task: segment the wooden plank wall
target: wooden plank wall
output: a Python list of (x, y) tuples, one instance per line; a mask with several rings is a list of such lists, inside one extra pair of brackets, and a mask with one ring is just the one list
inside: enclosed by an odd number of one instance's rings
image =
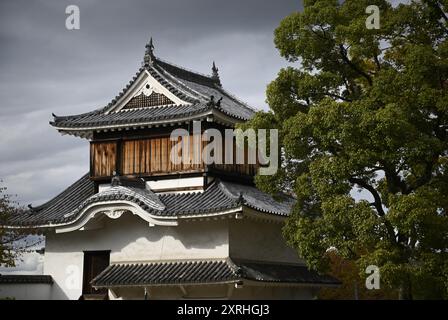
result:
[[(181, 163), (180, 158), (182, 150), (182, 146), (179, 139), (179, 143), (170, 140), (170, 137), (161, 137), (157, 138), (136, 140), (123, 141), (123, 174), (127, 175), (132, 174), (142, 174), (165, 173), (198, 170), (203, 168), (202, 164), (185, 163), (177, 164), (178, 160)], [(190, 161), (193, 154), (193, 136), (189, 136), (189, 141)], [(170, 160), (172, 147), (176, 147), (177, 143), (178, 152), (175, 155), (174, 162)]]
[[(172, 162), (170, 158), (171, 148), (177, 144), (178, 152), (174, 159), (180, 160), (182, 149), (180, 137), (178, 142), (170, 140), (170, 137), (156, 137), (148, 139), (126, 140), (122, 141), (121, 146), (121, 152), (117, 152), (117, 142), (92, 142), (91, 147), (91, 160), (92, 176), (99, 177), (109, 177), (113, 175), (113, 171), (120, 172), (124, 175), (145, 175), (181, 172), (202, 170), (205, 166), (202, 162), (202, 151), (208, 142), (204, 141), (201, 144), (203, 148), (199, 148), (197, 156), (201, 161), (200, 165), (193, 163), (195, 138), (191, 135), (188, 140), (190, 157), (190, 162), (177, 164)], [(248, 156), (247, 147), (245, 150), (245, 160), (246, 164), (236, 164), (236, 147), (234, 143), (233, 148), (233, 164), (225, 164), (225, 148), (223, 154), (223, 164), (219, 164), (213, 165), (216, 169), (229, 172), (246, 175), (255, 175), (257, 165), (247, 164)], [(116, 157), (117, 154), (122, 156), (120, 163), (122, 168), (116, 168), (117, 164)]]
[(237, 150), (237, 146), (234, 140), (233, 147), (233, 160), (232, 164), (225, 164), (225, 152), (226, 154), (225, 143), (223, 149), (223, 157), (222, 164), (216, 164), (213, 166), (219, 170), (228, 172), (232, 172), (244, 175), (248, 175), (252, 176), (256, 174), (257, 169), (258, 165), (258, 157), (257, 160), (257, 164), (248, 164), (248, 148), (246, 143), (244, 151), (244, 164), (237, 164), (237, 156), (236, 158)]
[(116, 142), (104, 142), (100, 143), (91, 143), (91, 168), (93, 176), (104, 177), (112, 176), (114, 171), (116, 171), (116, 160), (117, 146)]

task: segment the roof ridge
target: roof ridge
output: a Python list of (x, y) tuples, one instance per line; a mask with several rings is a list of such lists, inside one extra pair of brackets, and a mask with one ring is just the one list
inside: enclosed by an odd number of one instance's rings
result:
[(218, 189), (219, 187), (229, 198), (235, 202), (235, 204), (245, 204), (245, 201), (242, 193), (237, 196), (232, 193), (218, 177), (216, 180), (215, 180), (218, 185)]
[[(146, 68), (146, 69), (151, 75), (152, 76), (150, 68), (166, 81), (166, 83), (170, 86), (176, 91), (177, 91), (182, 95), (183, 95), (188, 99), (192, 99), (189, 101), (184, 98), (184, 97), (180, 96), (168, 88), (167, 89), (179, 98), (183, 100), (186, 100), (186, 102), (192, 102), (195, 100), (199, 100), (189, 92), (184, 89), (180, 90), (177, 88), (175, 83), (172, 82), (176, 82), (174, 77), (168, 72), (162, 68), (163, 72), (162, 72), (155, 67), (151, 65)], [(164, 73), (166, 73), (171, 77), (168, 80)]]
[(212, 81), (214, 83), (218, 83), (218, 81), (211, 75), (207, 75), (207, 74), (196, 71), (193, 70), (179, 65), (161, 58), (157, 57), (156, 58), (156, 65), (157, 63), (157, 62), (161, 62), (163, 64), (168, 65), (175, 68), (188, 73), (205, 78)]
[[(208, 80), (212, 80), (213, 84), (210, 86), (208, 83), (207, 85), (217, 90), (232, 99), (236, 102), (239, 103), (253, 112), (257, 112), (258, 110), (251, 106), (246, 102), (238, 98), (233, 94), (223, 88), (219, 80), (218, 80), (212, 76), (206, 75), (192, 70), (164, 60), (157, 57), (155, 65), (157, 65), (157, 60), (163, 63), (176, 68), (192, 74), (207, 78)], [(174, 77), (168, 70), (164, 70), (169, 74)], [(183, 80), (192, 81), (192, 79), (186, 79), (182, 78)], [(183, 86), (187, 87), (186, 84), (181, 83)], [(193, 89), (188, 88), (189, 90)], [(199, 94), (203, 96), (205, 95)], [(159, 66), (162, 67), (164, 66)]]
[(260, 111), (251, 106), (246, 102), (237, 97), (233, 94), (226, 90), (221, 86), (216, 86), (216, 88), (215, 89), (226, 95), (230, 98), (234, 100), (236, 102), (240, 103), (240, 104), (254, 112), (256, 112)]
[[(182, 89), (190, 92), (189, 94), (193, 93), (201, 98), (205, 100), (209, 99), (208, 98), (207, 96), (191, 88), (190, 88), (184, 83), (175, 77), (176, 76), (172, 74), (168, 71), (163, 69), (164, 73), (169, 76), (171, 81), (175, 82), (182, 87)], [(181, 79), (184, 80), (185, 82), (185, 79)]]
[(244, 276), (242, 275), (243, 271), (241, 267), (235, 262), (233, 258), (229, 256), (229, 257), (226, 258), (226, 262), (229, 268), (231, 269), (235, 276), (240, 277)]
[(137, 80), (146, 69), (145, 66), (141, 66), (131, 79), (125, 86), (108, 104), (102, 108), (98, 109), (98, 111), (103, 111), (103, 112), (107, 111), (107, 112), (111, 111), (116, 104)]

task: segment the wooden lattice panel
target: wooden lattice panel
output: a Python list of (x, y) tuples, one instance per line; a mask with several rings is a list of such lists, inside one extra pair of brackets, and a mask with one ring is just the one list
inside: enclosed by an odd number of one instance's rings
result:
[(125, 105), (123, 109), (129, 109), (149, 107), (173, 104), (174, 102), (162, 94), (154, 92), (153, 91), (150, 95), (146, 95), (142, 93), (138, 96), (134, 97)]

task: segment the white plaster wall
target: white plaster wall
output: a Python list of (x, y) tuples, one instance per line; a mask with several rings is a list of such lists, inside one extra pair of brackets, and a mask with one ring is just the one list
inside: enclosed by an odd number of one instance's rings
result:
[(162, 192), (167, 189), (181, 188), (194, 187), (204, 187), (204, 181), (203, 177), (190, 177), (188, 178), (167, 179), (165, 180), (151, 180), (146, 182), (150, 189), (157, 192)]
[[(257, 284), (245, 284), (241, 287), (235, 288), (233, 284), (208, 285), (204, 286), (200, 285), (190, 285), (184, 286), (185, 293), (181, 290), (179, 286), (158, 286), (148, 288), (148, 300), (171, 299), (239, 299), (247, 300), (270, 299), (274, 300), (279, 299), (291, 300), (295, 299), (302, 300), (309, 300), (314, 298), (317, 292), (316, 288), (301, 286), (283, 286), (259, 283)], [(115, 294), (110, 294), (110, 299), (139, 300), (144, 299), (144, 288), (121, 288), (113, 290)]]
[(293, 263), (304, 263), (304, 261), (298, 257), (296, 251), (287, 245), (285, 240), (282, 235), (283, 223), (278, 223), (263, 221), (259, 221), (245, 218), (240, 220), (236, 219), (230, 221), (229, 240), (229, 251), (231, 257), (249, 260), (267, 261)]
[(111, 263), (122, 262), (139, 262), (160, 260), (191, 259), (224, 258), (228, 256), (228, 226), (229, 220), (185, 222), (173, 227), (159, 226), (149, 227), (147, 223), (138, 217), (127, 214), (116, 220), (106, 220), (103, 228), (99, 229), (58, 234), (49, 234), (46, 239), (46, 245), (44, 267), (44, 274), (52, 275), (54, 282), (52, 293), (52, 299), (78, 299), (82, 292), (83, 251), (104, 250), (111, 250)]
[(51, 284), (0, 284), (0, 300), (2, 299), (11, 298), (17, 300), (47, 300), (51, 298)]
[[(181, 221), (179, 226), (168, 227), (162, 226), (149, 227), (147, 223), (138, 217), (125, 213), (121, 218), (114, 220), (106, 218), (103, 228), (98, 229), (58, 234), (49, 234), (46, 239), (46, 248), (44, 266), (44, 274), (52, 275), (54, 283), (51, 287), (51, 299), (78, 299), (82, 292), (83, 251), (104, 250), (111, 250), (111, 263), (122, 263), (185, 259), (201, 259), (230, 257), (250, 260), (301, 263), (295, 251), (287, 246), (281, 234), (282, 224), (248, 219), (228, 219), (208, 221)], [(260, 286), (246, 286), (235, 291), (229, 298), (268, 298), (305, 299), (313, 297), (310, 288), (276, 288)], [(160, 288), (152, 291), (152, 297), (158, 299), (171, 297), (183, 298), (178, 288), (166, 289)], [(142, 298), (142, 290), (128, 289), (128, 294), (124, 293), (124, 298)], [(206, 286), (201, 288), (194, 288), (195, 296), (206, 295), (210, 287)]]

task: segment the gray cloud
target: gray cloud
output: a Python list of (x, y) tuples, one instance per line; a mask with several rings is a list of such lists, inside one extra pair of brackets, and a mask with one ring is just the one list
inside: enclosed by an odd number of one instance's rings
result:
[[(5, 0), (0, 3), (0, 177), (11, 193), (18, 195), (18, 200), (23, 204), (32, 203), (36, 205), (52, 197), (88, 171), (88, 141), (73, 137), (61, 136), (48, 124), (52, 112), (58, 115), (75, 114), (91, 110), (105, 105), (118, 93), (134, 74), (140, 65), (145, 45), (151, 35), (154, 39), (157, 56), (172, 62), (203, 73), (210, 73), (212, 60), (217, 62), (224, 87), (257, 108), (265, 108), (265, 88), (285, 63), (273, 46), (273, 31), (278, 25), (281, 19), (290, 13), (301, 9), (301, 3), (295, 0), (265, 1), (254, 0), (234, 1), (196, 0), (107, 1), (91, 0), (80, 1), (40, 0), (33, 1), (17, 0)], [(65, 7), (71, 4), (79, 5), (81, 15), (81, 30), (69, 31), (65, 28)]]
[(43, 269), (44, 259), (43, 255), (36, 252), (30, 252), (24, 254), (21, 258), (16, 261), (16, 266), (12, 268), (10, 267), (4, 267), (0, 266), (0, 274), (34, 274), (38, 275), (43, 274)]
[(26, 246), (26, 251), (21, 253), (19, 257), (15, 260), (15, 267), (8, 267), (0, 265), (0, 274), (43, 274), (43, 267), (44, 259), (43, 255), (35, 251), (45, 247), (45, 240), (43, 236), (31, 235), (24, 239), (16, 242), (15, 245), (22, 248)]

